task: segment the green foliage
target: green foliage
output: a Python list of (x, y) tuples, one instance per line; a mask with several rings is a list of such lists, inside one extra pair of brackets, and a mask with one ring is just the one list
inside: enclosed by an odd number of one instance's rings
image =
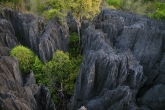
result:
[[(68, 53), (64, 53), (61, 51), (56, 51), (54, 55), (53, 56), (52, 60), (46, 63), (46, 68), (47, 66), (46, 71), (46, 72), (51, 75), (51, 79), (52, 77), (54, 81), (55, 80), (56, 82), (63, 83), (63, 80), (67, 77), (70, 72), (69, 68), (71, 64), (71, 62), (70, 62)], [(49, 71), (47, 71), (48, 68)]]
[(160, 20), (165, 20), (165, 10), (161, 10), (157, 9), (156, 11), (148, 15), (152, 18), (154, 18)]
[(37, 84), (43, 83), (47, 82), (45, 80), (43, 66), (44, 68), (44, 65), (40, 60), (37, 55), (36, 57), (35, 55), (34, 63), (32, 65), (32, 69), (34, 73), (34, 75), (36, 79)]
[(154, 3), (154, 4), (149, 7), (152, 7), (152, 12), (148, 15), (152, 18), (154, 18), (160, 20), (165, 20), (165, 3), (157, 2)]
[(75, 57), (79, 55), (80, 54), (80, 50), (79, 41), (78, 34), (76, 33), (71, 33), (69, 37), (70, 37), (70, 52), (69, 50), (70, 55), (69, 53), (70, 57)]
[[(66, 16), (69, 10), (72, 10), (72, 12), (75, 18), (80, 22), (83, 17), (88, 18), (93, 18), (96, 14), (100, 12), (100, 8), (101, 0), (7, 0), (9, 1), (5, 0), (4, 1), (6, 4), (8, 1), (13, 4), (14, 4), (13, 6), (20, 11), (24, 10), (24, 8), (26, 8), (26, 10), (33, 12), (33, 13), (43, 15), (47, 21), (54, 17), (55, 16), (57, 16), (63, 20), (64, 18), (64, 16)], [(25, 3), (25, 6), (24, 5)]]
[(20, 45), (15, 47), (10, 51), (10, 56), (14, 56), (18, 58), (19, 62), (20, 69), (26, 74), (28, 74), (30, 70), (33, 70), (35, 78), (36, 78), (37, 84), (43, 83), (47, 81), (43, 80), (46, 79), (43, 77), (45, 77), (43, 73), (43, 69), (44, 65), (36, 55), (29, 49), (23, 46)]
[(66, 0), (47, 0), (45, 1), (41, 0), (37, 0), (37, 11), (42, 15), (43, 15), (46, 20), (47, 21), (51, 19), (55, 16), (57, 16), (61, 19), (64, 19), (64, 15), (65, 17), (68, 11), (69, 10), (68, 5), (65, 1)]
[(69, 76), (65, 81), (70, 83), (65, 83), (67, 84), (63, 87), (67, 90), (69, 91), (66, 93), (73, 95), (74, 91), (74, 81), (76, 80), (78, 73), (80, 64), (81, 64), (83, 57), (84, 56), (80, 55), (80, 47), (79, 43), (78, 34), (76, 33), (71, 33), (69, 37), (70, 37), (70, 48), (69, 55), (71, 62), (71, 71), (72, 71), (69, 75)]
[(110, 8), (120, 9), (124, 11), (132, 12), (137, 13), (143, 15), (147, 15), (151, 17), (152, 18), (154, 18), (160, 20), (165, 20), (165, 2), (163, 2), (160, 0), (106, 0), (106, 1), (110, 6)]
[[(57, 90), (63, 90), (64, 93), (64, 91), (68, 94), (73, 95), (74, 81), (76, 78), (78, 73), (78, 69), (80, 64), (82, 60), (82, 56), (78, 56), (77, 58), (73, 58), (71, 59), (70, 60), (69, 55), (70, 54), (66, 53), (63, 52), (59, 50), (55, 52), (53, 56), (52, 60), (46, 63), (44, 69), (45, 72), (49, 78), (49, 81), (50, 79), (52, 83), (56, 83), (53, 86), (47, 85), (54, 88)], [(61, 86), (62, 83), (62, 88)]]
[(71, 72), (68, 77), (64, 80), (65, 84), (64, 88), (67, 92), (67, 94), (73, 95), (74, 91), (74, 83), (78, 75), (79, 68), (81, 64), (83, 57), (82, 55), (77, 55), (79, 56), (73, 57), (69, 60), (71, 60), (71, 65), (70, 69), (71, 67)]
[(88, 18), (92, 18), (97, 14), (100, 12), (100, 8), (101, 0), (70, 0), (70, 2), (68, 2), (72, 10), (74, 16), (78, 21), (82, 21), (81, 20), (83, 17)]
[[(46, 63), (43, 68), (44, 68), (44, 73), (47, 79), (50, 79), (44, 83), (49, 87), (49, 89), (52, 95), (53, 101), (55, 102), (58, 109), (63, 109), (61, 108), (65, 106), (65, 103), (72, 94), (73, 96), (74, 90), (74, 83), (77, 77), (79, 69), (79, 67), (82, 61), (83, 56), (81, 55), (80, 54), (80, 48), (79, 43), (78, 36), (76, 33), (72, 33), (70, 36), (70, 49), (69, 53), (65, 53), (59, 50), (54, 53), (52, 60)], [(61, 97), (62, 96), (64, 97)]]
[(10, 56), (14, 56), (18, 58), (20, 67), (21, 70), (26, 74), (31, 70), (33, 66), (31, 65), (34, 63), (35, 59), (35, 54), (29, 49), (23, 46), (20, 45), (15, 47), (10, 51)]
[[(46, 75), (49, 80), (49, 82), (47, 84), (51, 93), (53, 97), (52, 97), (57, 106), (60, 108), (65, 105), (60, 105), (62, 104), (58, 102), (65, 102), (66, 99), (67, 102), (67, 94), (73, 95), (71, 94), (73, 94), (74, 85), (74, 81), (76, 78), (77, 77), (77, 73), (74, 73), (75, 66), (73, 66), (73, 64), (69, 57), (69, 54), (63, 52), (59, 50), (54, 53), (52, 60), (46, 63), (44, 69)], [(63, 95), (64, 97), (60, 97)], [(63, 98), (65, 97), (65, 99)]]
[(119, 9), (121, 5), (121, 0), (106, 0), (106, 1), (109, 5)]

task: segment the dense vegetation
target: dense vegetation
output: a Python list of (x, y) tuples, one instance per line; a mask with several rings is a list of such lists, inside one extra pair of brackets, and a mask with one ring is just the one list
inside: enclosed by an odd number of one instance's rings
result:
[(165, 1), (163, 0), (106, 0), (106, 1), (112, 9), (113, 8), (118, 9), (126, 11), (133, 12), (144, 15), (147, 15), (151, 17), (152, 18), (154, 18), (160, 20), (165, 20)]
[(53, 56), (52, 60), (44, 64), (41, 62), (37, 55), (36, 55), (29, 49), (25, 47), (20, 45), (15, 47), (11, 50), (10, 55), (13, 56), (17, 57), (19, 61), (20, 67), (23, 73), (28, 74), (30, 70), (33, 70), (35, 78), (36, 78), (37, 84), (43, 83), (44, 84), (49, 88), (53, 100), (56, 104), (56, 108), (59, 109), (66, 109), (66, 104), (67, 106), (68, 101), (73, 94), (74, 88), (74, 83), (77, 77), (78, 73), (79, 67), (82, 61), (82, 55), (80, 55), (80, 49), (78, 41), (78, 35), (75, 33), (74, 33), (70, 35), (71, 42), (70, 40), (70, 52), (68, 53), (64, 53), (63, 51), (57, 50), (53, 55)]
[(24, 12), (28, 12), (37, 14), (41, 15), (45, 17), (46, 21), (50, 19), (56, 15), (60, 17), (63, 21), (64, 16), (66, 16), (67, 12), (70, 10), (72, 10), (72, 12), (77, 21), (81, 21), (82, 18), (91, 18), (95, 16), (100, 11), (100, 7), (105, 7), (105, 5), (103, 6), (99, 6), (104, 4), (102, 3), (105, 2), (110, 6), (108, 7), (118, 9), (125, 11), (134, 12), (139, 14), (146, 15), (150, 16), (151, 18), (155, 18), (159, 20), (164, 20), (165, 18), (165, 1), (163, 0), (1, 0), (0, 3), (0, 8), (5, 7), (10, 7), (10, 8)]

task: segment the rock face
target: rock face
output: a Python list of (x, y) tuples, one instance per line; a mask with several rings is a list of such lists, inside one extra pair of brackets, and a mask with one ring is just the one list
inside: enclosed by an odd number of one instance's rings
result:
[[(145, 93), (145, 91), (149, 89), (153, 86), (164, 83), (165, 76), (164, 75), (165, 71), (164, 67), (165, 63), (164, 59), (165, 49), (164, 41), (165, 37), (165, 22), (163, 22), (147, 19), (149, 18), (138, 16), (140, 15), (135, 15), (121, 12), (113, 10), (103, 10), (101, 14), (98, 16), (96, 25), (94, 26), (98, 29), (100, 29), (107, 34), (110, 40), (113, 44), (114, 48), (118, 49), (120, 51), (128, 50), (131, 51), (134, 56), (140, 63), (143, 67), (144, 73), (146, 77), (147, 75), (147, 81), (146, 81), (144, 86), (140, 90), (142, 91), (137, 94), (141, 96)], [(123, 25), (118, 25), (118, 23), (122, 24)]]
[[(18, 59), (17, 59), (13, 57), (9, 57), (9, 53), (11, 49), (12, 48), (19, 44), (18, 42), (20, 42), (24, 44), (22, 45), (30, 46), (34, 50), (38, 48), (37, 45), (37, 39), (39, 38), (36, 38), (38, 34), (35, 34), (36, 30), (40, 27), (37, 23), (39, 21), (30, 18), (34, 18), (30, 15), (23, 15), (17, 12), (9, 10), (4, 10), (3, 15), (2, 13), (3, 16), (0, 15), (0, 110), (41, 110), (41, 106), (43, 110), (55, 110), (55, 106), (52, 100), (51, 99), (49, 90), (44, 86), (43, 85), (39, 87), (36, 83), (33, 72), (32, 70), (28, 76), (24, 75), (23, 76), (19, 68), (19, 66)], [(33, 36), (35, 38), (30, 38)], [(36, 98), (35, 100), (35, 96), (37, 96)], [(18, 27), (21, 26), (21, 28)]]
[[(40, 107), (47, 108), (42, 110), (55, 110), (55, 106), (51, 99), (49, 91), (47, 90), (45, 86), (38, 87), (35, 83), (35, 79), (32, 70), (30, 74), (26, 79), (27, 79), (25, 83), (22, 77), (22, 75), (19, 69), (19, 67), (18, 60), (15, 58), (14, 57), (2, 56), (0, 59), (0, 106), (2, 110), (41, 110)], [(36, 98), (41, 100), (36, 100), (34, 97), (35, 94), (38, 97)], [(41, 94), (42, 92), (42, 96)], [(44, 103), (41, 103), (42, 102)]]
[(131, 52), (123, 52), (119, 53), (110, 46), (110, 42), (107, 42), (107, 35), (102, 32), (98, 30), (92, 29), (88, 27), (85, 32), (84, 36), (82, 36), (83, 45), (84, 53), (86, 53), (82, 64), (80, 68), (79, 75), (76, 82), (75, 91), (73, 99), (73, 110), (80, 108), (81, 106), (85, 106), (87, 109), (92, 110), (96, 109), (97, 110), (117, 109), (118, 110), (137, 108), (135, 105), (136, 95), (138, 91), (139, 88), (143, 85), (146, 80), (146, 78), (143, 74), (143, 67), (136, 61)]
[(37, 94), (37, 101), (39, 106), (39, 110), (56, 110), (55, 107), (54, 102), (52, 102), (49, 91), (45, 86), (41, 84), (39, 88), (39, 90)]
[(27, 92), (25, 87), (23, 87), (23, 82), (22, 78), (21, 73), (19, 70), (18, 62), (16, 58), (5, 56), (7, 57), (1, 57), (0, 60), (0, 79), (1, 77), (0, 82), (1, 87), (0, 92), (0, 100), (1, 108), (4, 110), (9, 110), (22, 109), (27, 110), (34, 109), (32, 110), (37, 109), (37, 105), (35, 100), (32, 94), (29, 94), (33, 92), (29, 91), (31, 92)]
[(103, 9), (96, 19), (91, 23), (84, 21), (81, 26), (81, 35), (83, 52), (85, 56), (80, 68), (79, 74), (76, 82), (74, 95), (72, 101), (72, 109), (74, 110), (83, 107), (90, 110), (132, 110), (136, 109), (143, 110), (163, 110), (165, 105), (165, 94), (164, 83), (165, 79), (164, 58), (164, 51), (165, 23), (157, 21), (151, 20), (148, 18), (133, 14), (126, 13), (119, 11), (107, 9)]
[(0, 56), (9, 55), (9, 50), (15, 46), (18, 45), (18, 42), (16, 37), (15, 36), (14, 28), (13, 28), (12, 24), (8, 21), (4, 19), (0, 19)]
[(130, 50), (136, 58), (144, 68), (144, 73), (148, 78), (146, 84), (149, 85), (153, 83), (154, 78), (156, 78), (160, 73), (164, 73), (164, 49), (165, 26), (165, 22), (160, 22), (148, 19), (149, 18), (142, 17), (138, 15), (135, 15), (122, 12), (113, 10), (103, 10), (99, 16), (98, 17), (96, 27), (97, 29), (101, 29), (105, 34), (106, 32), (108, 36), (113, 44), (114, 47), (120, 50)]
[(161, 84), (157, 84), (159, 85), (156, 85), (146, 92), (145, 92), (144, 96), (140, 98), (137, 100), (137, 104), (145, 106), (147, 105), (150, 109), (155, 110), (160, 109), (158, 110), (163, 110), (165, 107), (165, 103), (164, 105), (165, 99), (165, 85)]
[(66, 18), (68, 25), (70, 34), (71, 33), (75, 32), (78, 33), (77, 23), (76, 20), (73, 16), (71, 11), (70, 11), (67, 16)]
[(3, 9), (3, 15), (5, 19), (9, 20), (12, 24), (14, 28), (14, 30), (16, 34), (16, 36), (18, 40), (21, 44), (26, 46), (27, 47), (28, 47), (34, 51), (34, 52), (38, 53), (38, 49), (39, 39), (40, 38), (44, 27), (43, 22), (44, 21), (40, 18), (37, 18), (30, 14), (23, 14), (19, 12), (6, 9)]
[(44, 23), (42, 18), (36, 17), (30, 14), (23, 14), (19, 12), (6, 9), (3, 9), (3, 13), (2, 14), (4, 19), (6, 19), (11, 22), (12, 25), (14, 29), (15, 35), (20, 43), (25, 46), (33, 50), (40, 58), (43, 62), (45, 62), (51, 60), (53, 53), (57, 50), (69, 51), (68, 50), (69, 41), (68, 32), (69, 34), (67, 27), (61, 26), (58, 21), (59, 21), (56, 17), (52, 19), (52, 20), (48, 22), (46, 27), (44, 30)]

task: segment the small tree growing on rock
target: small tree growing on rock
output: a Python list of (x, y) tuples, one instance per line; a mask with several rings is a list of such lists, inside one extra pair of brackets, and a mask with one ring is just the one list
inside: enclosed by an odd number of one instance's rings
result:
[(23, 46), (20, 45), (15, 47), (10, 51), (10, 56), (14, 56), (18, 58), (19, 62), (20, 69), (26, 74), (28, 74), (28, 73), (32, 68), (32, 64), (33, 64), (35, 60), (35, 56), (34, 52), (33, 52), (29, 49)]

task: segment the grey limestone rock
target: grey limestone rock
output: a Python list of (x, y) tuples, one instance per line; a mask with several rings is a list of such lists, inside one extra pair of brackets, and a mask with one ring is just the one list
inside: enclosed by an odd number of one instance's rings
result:
[[(26, 83), (24, 80), (24, 79), (20, 70), (19, 69), (19, 64), (17, 59), (13, 57), (5, 56), (1, 56), (0, 59), (0, 109), (5, 110), (42, 110), (40, 109), (41, 105), (44, 109), (41, 109), (44, 110), (55, 110), (55, 106), (51, 99), (50, 94), (47, 88), (44, 86), (43, 85), (39, 87), (36, 85), (34, 76), (32, 70), (28, 77), (26, 79)], [(34, 98), (35, 94), (37, 97), (37, 99)], [(39, 103), (42, 102), (44, 103)], [(25, 83), (24, 85), (24, 81)], [(38, 100), (39, 99), (41, 100)]]
[(140, 63), (144, 68), (144, 73), (148, 78), (147, 77), (147, 81), (145, 84), (149, 85), (153, 83), (154, 79), (160, 74), (158, 73), (163, 73), (164, 69), (164, 46), (165, 26), (165, 22), (158, 21), (149, 19), (149, 18), (134, 14), (124, 12), (115, 10), (105, 9), (99, 14), (99, 15), (97, 19), (95, 21), (95, 25), (96, 29), (100, 29), (105, 33), (106, 33), (109, 38), (111, 43), (112, 43), (112, 46), (118, 50), (122, 51), (126, 51), (128, 50), (132, 52), (136, 59), (140, 61)]
[(36, 84), (36, 80), (35, 80), (33, 71), (31, 70), (30, 69), (30, 73), (26, 78), (26, 84), (25, 82), (24, 86), (29, 86), (33, 84)]
[(39, 39), (40, 38), (44, 28), (43, 19), (38, 17), (39, 18), (32, 16), (34, 15), (28, 14), (23, 14), (19, 12), (10, 10), (8, 9), (3, 9), (2, 13), (4, 18), (11, 22), (12, 25), (14, 29), (15, 33), (15, 35), (20, 43), (25, 46), (26, 46), (31, 49), (35, 52), (38, 53), (38, 49)]
[(13, 28), (12, 24), (8, 21), (4, 19), (0, 19), (0, 56), (10, 55), (9, 54), (9, 50), (15, 46), (18, 45), (18, 42), (16, 37), (15, 36), (14, 28)]
[(136, 98), (135, 97), (139, 88), (142, 87), (143, 83), (145, 82), (146, 78), (143, 74), (143, 70), (142, 66), (139, 65), (137, 61), (135, 61), (133, 57), (129, 52), (116, 54), (114, 53), (106, 53), (106, 52), (102, 50), (97, 50), (99, 51), (89, 51), (86, 55), (80, 68), (79, 75), (76, 82), (73, 105), (73, 109), (75, 109), (79, 108), (84, 105), (87, 109), (92, 110), (98, 109), (99, 110), (110, 110), (112, 109), (117, 110), (130, 109), (130, 107), (136, 108), (136, 106), (134, 106)]
[(60, 23), (59, 19), (56, 17), (51, 20), (47, 23), (45, 30), (44, 27), (44, 23), (43, 18), (32, 16), (34, 15), (28, 14), (23, 14), (19, 12), (10, 10), (8, 9), (3, 9), (2, 13), (3, 17), (4, 18), (11, 22), (12, 26), (13, 26), (12, 31), (12, 32), (16, 34), (12, 36), (16, 36), (16, 37), (21, 44), (33, 50), (40, 58), (43, 62), (47, 62), (47, 61), (51, 60), (52, 57), (54, 52), (57, 50), (63, 50), (64, 52), (68, 51), (69, 47), (68, 48), (69, 43), (69, 39), (68, 34), (69, 34), (67, 26), (61, 26)]
[(55, 104), (54, 103), (51, 99), (50, 93), (48, 89), (42, 84), (41, 84), (38, 91), (37, 96), (37, 101), (39, 108), (39, 110), (57, 110), (55, 108)]
[(159, 84), (153, 87), (145, 93), (142, 97), (137, 100), (137, 102), (139, 105), (140, 106), (146, 106), (152, 110), (163, 110), (165, 107), (165, 85)]
[[(163, 110), (165, 104), (164, 101), (165, 97), (163, 88), (165, 79), (164, 72), (164, 50), (165, 22), (156, 21), (136, 14), (126, 13), (121, 11), (106, 9), (104, 9), (94, 20), (92, 23), (87, 21), (83, 21), (81, 27), (82, 50), (85, 56), (80, 68), (78, 77), (76, 81), (74, 94), (72, 102), (72, 109), (74, 110), (82, 107), (83, 106), (90, 110), (151, 110), (149, 109), (156, 110), (158, 109)], [(151, 102), (158, 100), (155, 104), (151, 103), (144, 103), (147, 99)]]
[(0, 46), (0, 56), (8, 56), (10, 52), (10, 48), (6, 47)]
[(71, 11), (70, 10), (66, 18), (68, 25), (70, 34), (71, 33), (75, 32), (78, 33), (77, 23), (75, 18), (73, 16)]
[(33, 96), (33, 95), (29, 94), (32, 93), (27, 91), (26, 90), (23, 86), (23, 79), (20, 70), (19, 71), (18, 61), (17, 59), (13, 57), (3, 56), (0, 59), (0, 105), (3, 110), (17, 110), (15, 109), (21, 110), (19, 109), (28, 110), (37, 110), (37, 104)]
[(80, 108), (82, 106), (90, 110), (119, 110), (126, 109), (124, 110), (133, 109), (137, 109), (137, 107), (135, 103), (136, 101), (136, 97), (139, 87), (140, 89), (146, 80), (146, 78), (143, 73), (143, 67), (138, 63), (140, 62), (136, 61), (134, 57), (130, 51), (120, 52), (116, 51), (111, 45), (110, 39), (106, 36), (108, 35), (104, 33), (99, 30), (94, 29), (93, 26), (89, 25), (83, 34), (82, 39), (83, 52), (85, 53), (85, 56), (80, 68), (78, 77), (76, 81), (74, 94), (72, 102), (73, 110)]

